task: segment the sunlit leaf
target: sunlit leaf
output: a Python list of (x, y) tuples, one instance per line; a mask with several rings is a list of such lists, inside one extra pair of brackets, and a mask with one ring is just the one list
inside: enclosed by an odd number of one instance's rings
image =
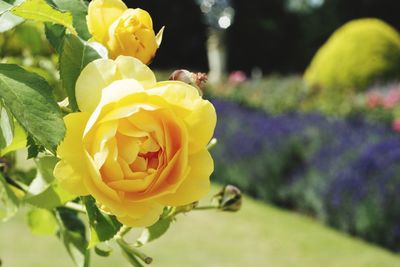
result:
[(164, 217), (166, 218), (162, 218), (157, 222), (153, 225), (144, 229), (141, 235), (138, 239), (137, 241), (138, 245), (143, 245), (156, 239), (157, 239), (167, 232), (171, 223), (172, 218), (170, 217)]
[(26, 147), (27, 143), (27, 136), (25, 132), (21, 126), (18, 123), (14, 122), (14, 134), (13, 139), (11, 144), (3, 149), (0, 150), (0, 156), (2, 156), (10, 152), (12, 152), (22, 148)]
[(10, 11), (13, 7), (14, 6), (3, 1), (0, 1), (0, 33), (7, 31), (13, 28), (23, 22), (24, 20), (23, 18), (13, 15)]
[(63, 25), (73, 33), (76, 34), (76, 32), (73, 26), (73, 19), (71, 13), (67, 12), (63, 12), (48, 4), (47, 0), (26, 0), (21, 4), (11, 9), (11, 12), (15, 15), (19, 16), (23, 18), (37, 21), (42, 22), (48, 22)]
[(10, 113), (2, 106), (1, 101), (0, 104), (0, 149), (3, 149), (11, 144), (13, 140), (14, 132), (14, 126), (13, 119)]
[(56, 219), (54, 215), (51, 211), (45, 209), (33, 208), (27, 213), (27, 217), (28, 225), (32, 233), (36, 235), (53, 235), (57, 232), (58, 228), (57, 220)]
[(87, 40), (91, 38), (91, 34), (89, 33), (86, 21), (87, 11), (88, 7), (86, 2), (81, 0), (52, 0), (52, 1), (59, 9), (63, 11), (67, 11), (71, 13), (73, 17), (73, 25), (81, 38), (85, 40)]
[(37, 160), (37, 173), (36, 177), (32, 182), (29, 187), (25, 200), (29, 203), (37, 207), (43, 208), (50, 209), (60, 206), (71, 200), (75, 198), (75, 197), (61, 188), (55, 179), (53, 175), (54, 167), (58, 160), (54, 157), (44, 157)]

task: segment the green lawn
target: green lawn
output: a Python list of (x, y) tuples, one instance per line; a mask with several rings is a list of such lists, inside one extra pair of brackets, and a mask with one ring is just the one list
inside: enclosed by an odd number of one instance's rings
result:
[[(312, 220), (303, 216), (275, 208), (250, 199), (246, 197), (243, 208), (239, 213), (234, 214), (211, 211), (199, 211), (193, 212), (188, 215), (182, 215), (169, 232), (159, 240), (146, 246), (144, 250), (155, 259), (151, 266), (158, 267), (178, 267), (182, 266), (201, 267), (233, 267), (237, 266), (284, 267), (337, 267), (400, 267), (400, 257), (379, 248), (354, 239), (327, 228)], [(3, 262), (2, 267), (69, 267), (73, 266), (61, 244), (55, 237), (33, 237), (23, 222), (22, 215), (4, 224), (0, 224), (0, 257)], [(122, 267), (129, 266), (116, 248), (113, 254), (110, 258), (93, 257), (92, 267)]]

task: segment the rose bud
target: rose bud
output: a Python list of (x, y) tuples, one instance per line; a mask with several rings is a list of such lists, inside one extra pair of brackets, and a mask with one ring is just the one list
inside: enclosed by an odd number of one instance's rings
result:
[(144, 63), (147, 64), (152, 60), (161, 42), (163, 29), (155, 36), (152, 20), (148, 12), (138, 8), (134, 9), (128, 8), (121, 0), (95, 0), (89, 3), (87, 20), (89, 32), (93, 35), (94, 40), (104, 45), (108, 49), (110, 57), (114, 59), (121, 55), (136, 57)]
[(226, 185), (219, 193), (214, 196), (214, 198), (218, 200), (219, 205), (219, 209), (223, 211), (230, 211), (235, 212), (240, 210), (242, 203), (242, 195), (240, 189), (232, 185)]
[(169, 78), (169, 80), (181, 81), (190, 85), (194, 86), (199, 89), (199, 92), (202, 93), (201, 89), (203, 88), (208, 78), (206, 74), (204, 73), (194, 73), (187, 70), (181, 69), (173, 72)]

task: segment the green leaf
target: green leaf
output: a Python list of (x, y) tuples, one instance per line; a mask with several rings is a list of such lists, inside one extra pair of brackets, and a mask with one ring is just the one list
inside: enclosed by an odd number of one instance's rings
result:
[(27, 136), (27, 140), (28, 152), (27, 159), (36, 158), (40, 152), (44, 152), (45, 150), (43, 146), (37, 144), (33, 138), (33, 137), (29, 135)]
[(90, 248), (101, 242), (109, 240), (115, 236), (118, 232), (122, 226), (122, 224), (116, 220), (115, 216), (112, 216), (105, 214), (99, 210), (93, 197), (87, 196), (89, 197), (83, 197), (84, 204), (85, 204), (90, 224), (90, 231), (91, 235), (89, 247)]
[(143, 245), (156, 239), (157, 239), (167, 232), (170, 226), (172, 219), (172, 217), (164, 217), (166, 218), (161, 218), (161, 219), (151, 226), (144, 229), (141, 235), (138, 239), (137, 242), (138, 245)]
[(55, 8), (48, 4), (46, 0), (26, 0), (21, 4), (11, 9), (11, 12), (15, 15), (19, 16), (23, 18), (37, 21), (42, 22), (48, 22), (62, 25), (69, 29), (73, 34), (77, 34), (73, 26), (73, 19), (71, 13), (67, 12), (63, 12)]
[(82, 70), (87, 64), (96, 59), (100, 58), (100, 56), (95, 49), (90, 46), (89, 44), (78, 37), (70, 34), (66, 34), (61, 51), (60, 60), (60, 77), (66, 90), (69, 100), (70, 106), (73, 111), (77, 111), (78, 109), (75, 94), (75, 85), (78, 78)]
[(3, 149), (11, 144), (13, 140), (14, 132), (14, 126), (13, 119), (10, 113), (2, 106), (1, 101), (0, 104), (0, 149)]
[(53, 213), (48, 210), (44, 209), (34, 208), (27, 213), (27, 217), (28, 225), (32, 233), (36, 235), (53, 235), (57, 232), (58, 228), (58, 224), (56, 219)]
[(59, 55), (61, 52), (62, 44), (66, 29), (64, 26), (56, 24), (46, 23), (45, 24), (45, 31), (46, 37), (49, 42)]
[(0, 172), (0, 219), (4, 221), (5, 221), (9, 219), (17, 213), (19, 206), (19, 201), (18, 199), (7, 183), (6, 180), (2, 174)]
[(64, 11), (68, 11), (72, 14), (73, 18), (73, 25), (81, 38), (85, 40), (87, 40), (91, 38), (91, 34), (89, 33), (86, 20), (87, 12), (88, 7), (85, 1), (81, 0), (52, 0), (55, 5), (61, 10)]
[(59, 223), (60, 229), (59, 237), (62, 241), (68, 253), (72, 259), (76, 267), (89, 267), (90, 263), (90, 251), (87, 249), (88, 243), (86, 239), (86, 232), (85, 225), (78, 216), (76, 212), (63, 208), (57, 208), (57, 218)]
[[(11, 41), (7, 41), (12, 45), (12, 41), (19, 46), (21, 51), (28, 50), (32, 55), (37, 56), (51, 53), (49, 48), (50, 48), (48, 44), (44, 42), (42, 27), (36, 23), (31, 21), (26, 21), (21, 25), (15, 28), (12, 34), (13, 36)], [(24, 66), (26, 70), (27, 68), (32, 68), (33, 67)], [(42, 69), (42, 73), (47, 73)], [(39, 62), (36, 64), (40, 64)]]
[(0, 64), (0, 98), (2, 98), (6, 106), (11, 112), (15, 118), (32, 137), (41, 145), (54, 152), (58, 143), (62, 140), (65, 134), (65, 126), (62, 118), (62, 114), (52, 95), (51, 89), (47, 82), (41, 77), (35, 74), (26, 71), (22, 68), (16, 65), (10, 64)]
[(23, 22), (24, 20), (23, 18), (13, 15), (10, 11), (13, 7), (14, 6), (3, 1), (0, 1), (0, 33), (7, 31), (13, 28)]
[(36, 177), (32, 182), (29, 187), (28, 192), (25, 198), (26, 202), (27, 202), (37, 207), (48, 209), (51, 209), (62, 205), (76, 197), (63, 190), (55, 180), (53, 173), (54, 167), (57, 162), (57, 158), (53, 157), (44, 157), (36, 161), (37, 165), (37, 173)]
[(14, 122), (14, 134), (13, 139), (11, 144), (3, 149), (0, 149), (0, 156), (3, 156), (8, 153), (11, 152), (15, 151), (22, 148), (26, 147), (27, 143), (27, 136), (25, 132), (21, 126), (16, 122)]
[(109, 247), (105, 249), (101, 248), (97, 246), (95, 246), (94, 249), (95, 253), (99, 256), (103, 257), (107, 257), (111, 255), (112, 251), (112, 249), (113, 248)]
[(59, 160), (55, 157), (51, 156), (46, 156), (36, 160), (36, 161), (38, 172), (44, 180), (48, 183), (50, 183), (54, 181), (55, 179), (53, 172), (54, 168), (58, 161)]

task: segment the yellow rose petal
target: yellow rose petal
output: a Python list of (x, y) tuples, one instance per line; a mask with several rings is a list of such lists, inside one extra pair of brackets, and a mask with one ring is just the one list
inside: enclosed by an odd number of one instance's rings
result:
[(213, 135), (216, 123), (216, 112), (212, 104), (208, 101), (202, 99), (196, 88), (187, 84), (177, 81), (168, 81), (166, 82), (161, 82), (156, 84), (156, 87), (146, 91), (147, 93), (161, 96), (171, 105), (177, 107), (181, 107), (192, 112), (183, 112), (179, 109), (175, 110), (176, 115), (181, 116), (187, 125), (189, 133), (189, 144), (191, 153), (195, 153), (207, 145)]
[(58, 180), (59, 185), (65, 190), (70, 193), (77, 196), (82, 196), (87, 195), (90, 193), (89, 192), (83, 184), (83, 179), (82, 173), (74, 171), (74, 170), (71, 165), (62, 160), (56, 164), (54, 171), (54, 175)]
[(88, 112), (93, 112), (96, 107), (100, 101), (102, 93), (102, 90), (112, 83), (112, 82), (121, 78), (122, 77), (118, 77), (117, 66), (114, 61), (107, 59), (98, 59), (88, 64), (82, 71), (80, 75), (77, 80), (75, 90), (76, 98), (78, 106), (81, 111)]
[(105, 43), (109, 51), (110, 58), (115, 58), (121, 55), (130, 56), (134, 57), (146, 64), (148, 64), (154, 56), (159, 46), (157, 40), (153, 27), (152, 20), (148, 12), (138, 8), (136, 9), (128, 9), (109, 27), (109, 38), (107, 43)]
[(129, 164), (133, 163), (136, 159), (140, 149), (140, 142), (136, 139), (131, 138), (123, 135), (118, 135), (117, 138), (118, 146), (118, 150), (120, 157), (121, 157)]
[(189, 142), (190, 149), (190, 153), (196, 153), (207, 145), (211, 139), (213, 135), (217, 120), (216, 113), (215, 109), (212, 104), (208, 101), (203, 100), (202, 102), (195, 106), (192, 113), (185, 117), (184, 120), (188, 128)]
[(102, 90), (115, 81), (123, 79), (133, 79), (140, 83), (144, 88), (153, 86), (156, 82), (154, 74), (148, 67), (139, 60), (131, 57), (121, 56), (114, 61), (109, 59), (98, 59), (88, 64), (82, 71), (77, 81), (75, 91), (78, 106), (81, 111), (93, 112), (96, 107), (99, 103), (102, 95)]
[(120, 73), (123, 79), (136, 79), (142, 84), (144, 88), (150, 88), (156, 84), (156, 79), (154, 74), (148, 66), (144, 64), (139, 60), (135, 58), (128, 56), (120, 56), (116, 58), (115, 62)]
[(210, 176), (213, 171), (213, 160), (208, 150), (204, 149), (195, 154), (189, 156), (189, 161), (188, 163), (190, 170), (187, 177), (174, 193), (163, 196), (157, 199), (158, 202), (167, 205), (176, 206), (189, 204), (198, 200), (203, 197), (209, 192), (210, 188)]
[(135, 16), (138, 20), (139, 21), (147, 27), (147, 28), (152, 29), (153, 27), (152, 19), (149, 13), (146, 11), (142, 9), (138, 8), (134, 9), (133, 8), (131, 15)]
[(97, 121), (98, 120), (103, 108), (107, 105), (118, 101), (123, 98), (136, 93), (140, 92), (144, 90), (141, 84), (137, 81), (133, 79), (126, 79), (120, 80), (115, 81), (101, 91), (101, 99), (96, 108), (92, 114), (86, 126), (85, 130), (84, 135), (86, 135)]
[(89, 174), (88, 170), (85, 164), (86, 156), (84, 152), (83, 141), (83, 133), (86, 123), (89, 118), (89, 114), (85, 113), (72, 113), (64, 117), (64, 122), (66, 125), (67, 130), (65, 138), (57, 148), (57, 156), (62, 160), (55, 166), (54, 175), (60, 181), (60, 185), (73, 195), (87, 195), (88, 191), (83, 184), (83, 178)]
[(120, 0), (94, 0), (89, 3), (88, 9), (87, 22), (89, 31), (93, 36), (96, 40), (102, 43), (106, 43), (109, 37), (108, 34), (108, 30), (112, 23), (127, 10), (127, 6)]
[(158, 221), (162, 212), (164, 207), (158, 203), (148, 201), (150, 202), (138, 202), (130, 204), (130, 207), (127, 207), (128, 213), (130, 215), (123, 216), (119, 216), (118, 219), (120, 222), (131, 227), (146, 227), (152, 225)]

